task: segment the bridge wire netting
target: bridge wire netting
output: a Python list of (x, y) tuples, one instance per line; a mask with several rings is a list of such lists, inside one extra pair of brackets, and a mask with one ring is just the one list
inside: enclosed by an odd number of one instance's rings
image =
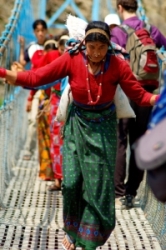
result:
[[(24, 138), (26, 134), (26, 121), (25, 102), (27, 93), (28, 92), (19, 87), (10, 86), (6, 84), (1, 80), (0, 85), (1, 89), (0, 98), (1, 102), (0, 111), (0, 206), (4, 208), (3, 199), (4, 195), (10, 181), (14, 173), (13, 168), (17, 159), (18, 159), (19, 152), (22, 147), (24, 142)], [(33, 19), (31, 8), (31, 4), (29, 0), (15, 0), (14, 7), (8, 20), (8, 22), (4, 28), (0, 38), (0, 66), (10, 69), (12, 61), (18, 61), (19, 59), (20, 48), (18, 38), (20, 35), (24, 36), (27, 43), (34, 39), (33, 32), (29, 32)]]

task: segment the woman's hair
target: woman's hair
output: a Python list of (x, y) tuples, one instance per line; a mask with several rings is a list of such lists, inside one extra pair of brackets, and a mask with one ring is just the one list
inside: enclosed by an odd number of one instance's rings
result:
[(54, 36), (54, 39), (57, 41), (59, 41), (62, 36), (67, 35), (68, 37), (69, 33), (68, 35), (68, 30), (66, 30), (68, 29), (64, 30), (59, 34)]
[(58, 42), (58, 46), (65, 46), (67, 41), (69, 40), (69, 36), (68, 35), (64, 35), (62, 36), (61, 36)]
[(57, 50), (57, 42), (55, 40), (51, 39), (47, 40), (44, 44), (44, 50), (46, 51), (53, 50)]
[(132, 13), (137, 11), (138, 5), (137, 0), (117, 0), (117, 8), (119, 4), (120, 5), (128, 12)]
[(34, 31), (36, 29), (38, 25), (42, 25), (44, 29), (47, 29), (47, 25), (45, 21), (41, 19), (38, 19), (34, 21), (34, 22), (32, 26)]
[[(103, 43), (108, 43), (106, 44), (110, 45), (110, 31), (109, 27), (105, 22), (99, 21), (93, 21), (89, 23), (85, 31), (85, 42), (92, 41), (99, 41)], [(91, 29), (99, 29), (91, 33), (89, 33)], [(87, 31), (89, 34), (86, 35)], [(100, 32), (101, 29), (101, 34)]]

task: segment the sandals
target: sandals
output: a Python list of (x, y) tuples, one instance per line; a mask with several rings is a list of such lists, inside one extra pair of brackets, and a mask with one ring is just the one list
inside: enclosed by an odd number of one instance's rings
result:
[[(74, 243), (75, 245), (75, 241), (71, 239), (71, 237), (70, 236), (66, 234), (64, 239), (65, 239), (69, 242), (67, 243), (71, 243), (70, 244), (69, 248), (65, 248), (67, 247), (62, 243), (62, 248), (65, 250), (75, 250), (76, 248), (75, 249)], [(72, 249), (71, 247), (72, 244), (74, 246)]]
[(32, 152), (31, 151), (26, 149), (26, 150), (23, 151), (22, 159), (25, 160), (29, 161), (30, 159), (31, 161), (32, 156)]
[(50, 185), (49, 185), (47, 190), (50, 191), (60, 191), (61, 189), (61, 187), (56, 186), (54, 183)]
[(31, 160), (31, 155), (24, 155), (23, 158), (23, 160), (27, 160), (27, 161)]

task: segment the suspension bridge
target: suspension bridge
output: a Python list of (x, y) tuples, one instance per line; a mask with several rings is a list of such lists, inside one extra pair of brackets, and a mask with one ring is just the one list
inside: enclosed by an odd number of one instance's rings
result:
[[(62, 196), (61, 191), (57, 192), (48, 192), (47, 189), (48, 182), (43, 181), (38, 178), (38, 161), (37, 152), (30, 161), (23, 161), (21, 155), (26, 136), (27, 126), (27, 118), (25, 110), (25, 104), (27, 95), (27, 91), (19, 87), (8, 86), (1, 83), (3, 90), (1, 94), (0, 119), (0, 249), (22, 250), (35, 249), (57, 249), (62, 250), (61, 243), (64, 236), (62, 229)], [(145, 177), (139, 190), (138, 199), (134, 208), (127, 210), (116, 209), (116, 216), (117, 220), (115, 229), (111, 236), (105, 245), (98, 249), (127, 250), (140, 250), (144, 249), (149, 250), (166, 250), (166, 206), (155, 199), (148, 186)], [(25, 37), (27, 44), (34, 39), (33, 32), (26, 32), (30, 29), (29, 27), (36, 17), (46, 19), (46, 12), (47, 0), (15, 0), (12, 12), (7, 24), (4, 28), (0, 38), (0, 65), (9, 68), (12, 62), (18, 60), (20, 50), (18, 42), (18, 36), (21, 35)], [(47, 21), (48, 27), (57, 28), (63, 28), (64, 24), (58, 23), (58, 19), (69, 5), (78, 17), (86, 19), (77, 5), (74, 0), (64, 0), (62, 5), (56, 11)], [(99, 20), (101, 17), (99, 0), (92, 0), (91, 20)], [(138, 1), (139, 6), (138, 13), (141, 19), (149, 22), (144, 9), (142, 6), (142, 1)], [(158, 51), (161, 69), (165, 63), (165, 50)], [(109, 13), (116, 12), (111, 1), (105, 1), (105, 5)]]

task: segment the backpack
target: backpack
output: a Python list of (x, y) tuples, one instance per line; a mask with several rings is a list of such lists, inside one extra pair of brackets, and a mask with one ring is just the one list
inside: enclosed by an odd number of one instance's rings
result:
[(135, 30), (127, 25), (122, 25), (120, 26), (123, 31), (127, 34), (128, 38), (127, 37), (126, 50), (130, 56), (130, 66), (135, 76), (140, 83), (144, 86), (153, 86), (155, 90), (158, 87), (159, 83), (159, 71), (160, 71), (158, 59), (156, 51), (156, 46), (153, 40), (150, 35), (150, 25), (144, 23), (144, 27), (138, 30)]

